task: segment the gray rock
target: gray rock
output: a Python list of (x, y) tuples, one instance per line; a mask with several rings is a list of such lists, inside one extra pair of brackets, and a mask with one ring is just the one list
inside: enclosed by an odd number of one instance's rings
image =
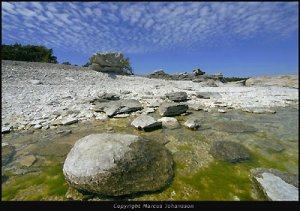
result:
[(156, 121), (161, 122), (162, 122), (162, 126), (168, 128), (178, 128), (180, 125), (177, 120), (176, 118), (170, 117), (163, 117), (161, 118)]
[(239, 144), (234, 142), (226, 141), (214, 141), (211, 146), (210, 151), (210, 152), (216, 159), (230, 162), (235, 163), (235, 162), (239, 162), (244, 160), (248, 160), (250, 157), (246, 149)]
[(94, 104), (98, 102), (105, 102), (119, 100), (120, 98), (119, 96), (114, 93), (107, 93), (105, 92), (100, 94), (96, 97), (94, 97), (90, 99), (89, 100), (90, 103)]
[(263, 108), (244, 108), (243, 111), (256, 114), (272, 114), (276, 113), (276, 111), (271, 109)]
[(25, 156), (24, 156), (18, 160), (18, 163), (22, 166), (29, 167), (33, 165), (36, 161), (37, 160), (35, 156), (33, 155), (27, 155)]
[(254, 181), (258, 188), (269, 200), (274, 201), (297, 201), (299, 200), (298, 183), (298, 177), (297, 175), (284, 172), (274, 169), (257, 168), (255, 169), (251, 169), (250, 172), (251, 177)]
[(247, 133), (256, 132), (257, 130), (256, 128), (252, 126), (246, 125), (243, 122), (239, 121), (231, 121), (229, 122), (217, 122), (213, 124), (213, 127), (217, 130), (224, 131), (230, 133)]
[(179, 115), (187, 111), (188, 107), (187, 105), (178, 103), (162, 103), (159, 108), (159, 112), (161, 116), (174, 116)]
[(173, 177), (173, 160), (169, 151), (162, 145), (152, 141), (148, 141), (134, 135), (122, 134), (116, 134), (104, 133), (102, 134), (93, 134), (85, 137), (77, 141), (67, 156), (63, 166), (63, 172), (68, 183), (75, 188), (82, 190), (109, 196), (119, 196), (133, 194), (140, 192), (159, 190), (167, 185)]
[(221, 113), (226, 113), (226, 110), (222, 109), (218, 109), (218, 112)]
[(96, 104), (93, 108), (93, 110), (99, 112), (99, 111), (103, 111), (108, 115), (106, 116), (111, 117), (118, 114), (129, 113), (143, 109), (143, 107), (139, 101), (132, 99), (124, 99), (126, 100), (112, 101), (108, 103), (100, 103)]
[(2, 133), (9, 133), (11, 130), (11, 126), (2, 126)]
[(173, 92), (171, 93), (167, 93), (166, 96), (169, 100), (176, 102), (180, 102), (187, 101), (187, 93), (185, 92)]
[(15, 153), (15, 147), (11, 145), (6, 143), (2, 143), (2, 148), (1, 152), (2, 151), (1, 155), (2, 159), (2, 165), (5, 165), (9, 163), (12, 159)]
[(30, 83), (33, 85), (38, 85), (42, 84), (42, 82), (38, 80), (30, 80)]
[(162, 123), (157, 121), (152, 117), (147, 115), (141, 115), (135, 119), (131, 124), (131, 125), (140, 130), (148, 131), (152, 131), (153, 130), (162, 128)]
[(42, 127), (42, 125), (38, 124), (37, 124), (32, 127), (35, 129), (41, 129)]
[(203, 75), (206, 73), (202, 71), (198, 68), (196, 70), (195, 68), (192, 72), (192, 75), (198, 76), (199, 75)]
[(78, 119), (76, 118), (71, 117), (61, 120), (61, 123), (64, 125), (69, 125), (75, 123), (79, 122), (78, 121)]
[(184, 124), (184, 126), (190, 129), (195, 130), (197, 130), (200, 126), (201, 128), (201, 124), (199, 120), (194, 118), (189, 118)]
[(213, 92), (196, 92), (196, 97), (206, 99), (216, 98), (217, 99), (222, 98), (222, 97), (219, 93)]

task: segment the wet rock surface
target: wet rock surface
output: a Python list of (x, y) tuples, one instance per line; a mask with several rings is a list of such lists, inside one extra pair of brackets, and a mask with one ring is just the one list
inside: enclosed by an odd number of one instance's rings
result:
[(2, 165), (6, 165), (7, 164), (11, 161), (13, 156), (14, 156), (15, 152), (15, 147), (9, 144), (5, 143), (2, 142), (2, 155), (1, 153), (2, 159)]
[(93, 134), (83, 138), (76, 142), (74, 146), (69, 153), (64, 163), (63, 171), (67, 181), (75, 188), (92, 192), (104, 195), (117, 196), (133, 194), (138, 192), (153, 191), (158, 190), (166, 186), (171, 180), (173, 176), (173, 160), (171, 155), (166, 148), (161, 145), (154, 142), (144, 140), (135, 135), (117, 134)]
[(243, 122), (237, 121), (232, 121), (230, 122), (217, 122), (213, 124), (213, 129), (214, 129), (227, 132), (230, 133), (250, 133), (255, 132), (258, 130), (254, 127), (249, 125), (244, 124)]
[(244, 147), (237, 143), (228, 141), (214, 141), (211, 146), (210, 151), (211, 154), (217, 159), (234, 163), (250, 159), (250, 156), (246, 149)]
[(298, 186), (298, 176), (294, 174), (291, 174), (287, 172), (283, 172), (276, 169), (275, 169), (256, 168), (258, 169), (251, 169), (250, 174), (255, 183), (258, 187), (265, 195), (269, 200), (274, 201), (298, 201), (299, 197)]

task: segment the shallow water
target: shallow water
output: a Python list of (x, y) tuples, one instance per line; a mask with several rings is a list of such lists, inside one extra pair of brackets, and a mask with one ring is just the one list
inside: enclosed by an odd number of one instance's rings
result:
[[(172, 152), (176, 164), (174, 178), (171, 184), (160, 191), (121, 198), (117, 200), (207, 200), (211, 201), (218, 200), (266, 200), (261, 194), (254, 189), (249, 175), (250, 169), (259, 167), (274, 168), (292, 173), (298, 173), (298, 110), (291, 108), (275, 108), (277, 114), (252, 114), (234, 110), (225, 113), (194, 111), (190, 115), (176, 117), (181, 124), (189, 117), (196, 117), (202, 121), (203, 129), (195, 131), (182, 127), (171, 129), (166, 128), (150, 132), (138, 131), (129, 125), (134, 117), (119, 119), (111, 119), (107, 121), (87, 121), (68, 126), (63, 126), (55, 129), (14, 132), (2, 135), (2, 141), (13, 145), (16, 151), (10, 163), (2, 166), (2, 200), (70, 200), (66, 196), (69, 188), (62, 173), (62, 166), (67, 154), (77, 140), (92, 133), (110, 132), (135, 134), (163, 144)], [(215, 140), (234, 141), (246, 147), (250, 154), (250, 160), (237, 163), (231, 163), (215, 160), (209, 152), (210, 143)], [(98, 196), (91, 196), (87, 195), (79, 198), (85, 200), (113, 200), (116, 198), (105, 198)], [(24, 163), (25, 158), (29, 158), (32, 154), (35, 158), (34, 162)], [(157, 113), (152, 113), (155, 118), (159, 117)], [(69, 130), (73, 132), (65, 132)], [(65, 131), (60, 133), (57, 131)]]

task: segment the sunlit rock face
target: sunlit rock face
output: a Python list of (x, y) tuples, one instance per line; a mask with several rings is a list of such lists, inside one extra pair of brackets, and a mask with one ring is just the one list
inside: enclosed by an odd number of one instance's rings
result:
[(103, 133), (101, 134), (91, 134), (77, 141), (69, 153), (64, 163), (63, 170), (66, 179), (69, 184), (77, 189), (91, 192), (103, 195), (112, 196), (117, 196), (134, 194), (140, 192), (160, 190), (171, 182), (173, 175), (173, 161), (172, 156), (168, 150), (161, 144), (151, 141), (146, 140), (134, 135), (124, 134), (115, 134)]

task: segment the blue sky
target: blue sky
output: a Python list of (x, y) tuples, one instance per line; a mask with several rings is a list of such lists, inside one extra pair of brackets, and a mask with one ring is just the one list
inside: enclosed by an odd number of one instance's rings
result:
[(198, 67), (208, 74), (222, 73), (226, 76), (249, 77), (263, 75), (294, 74), (298, 73), (298, 2), (2, 2), (2, 44), (13, 44), (17, 42), (22, 44), (43, 45), (54, 50), (54, 55), (58, 57), (58, 62), (68, 61), (73, 64), (81, 65), (85, 64), (93, 53), (112, 51), (121, 52), (130, 58), (135, 74), (147, 74), (157, 69), (164, 69), (167, 73), (189, 72)]

